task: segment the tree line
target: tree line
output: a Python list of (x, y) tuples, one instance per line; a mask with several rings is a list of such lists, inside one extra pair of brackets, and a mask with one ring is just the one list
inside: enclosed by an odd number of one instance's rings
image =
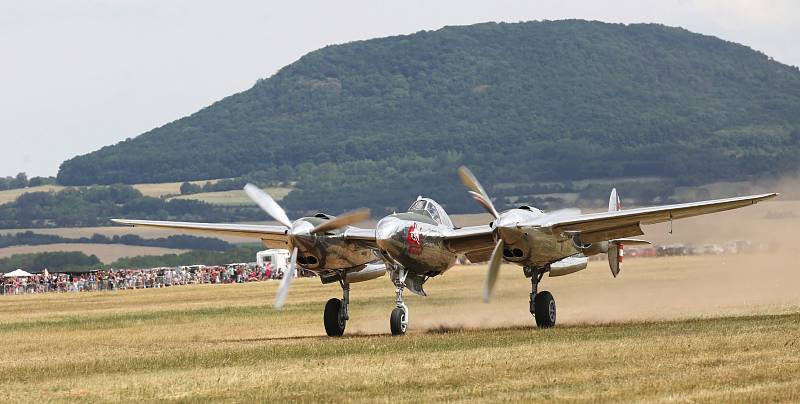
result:
[(132, 234), (108, 236), (96, 233), (89, 237), (70, 238), (57, 235), (35, 233), (32, 231), (14, 233), (0, 234), (0, 248), (22, 245), (43, 245), (67, 243), (72, 244), (114, 244), (181, 249), (197, 249), (223, 251), (233, 248), (232, 244), (216, 238), (208, 237), (200, 237), (188, 235), (173, 235), (166, 237), (148, 239)]
[(21, 195), (13, 202), (0, 205), (0, 228), (90, 227), (111, 225), (110, 218), (128, 218), (181, 221), (206, 221), (210, 222), (233, 221), (264, 220), (266, 216), (256, 207), (229, 207), (212, 205), (201, 201), (174, 199), (164, 199), (145, 196), (138, 190), (128, 185), (117, 184), (108, 186), (80, 187), (69, 187), (57, 192), (32, 192)]
[(56, 177), (46, 177), (36, 176), (29, 179), (26, 173), (21, 172), (14, 176), (0, 177), (0, 191), (14, 189), (56, 184)]
[(96, 255), (87, 255), (81, 252), (40, 252), (42, 253), (17, 254), (4, 258), (0, 258), (0, 271), (6, 273), (19, 268), (24, 270), (37, 272), (46, 268), (51, 272), (73, 271), (82, 272), (102, 268), (103, 265)]

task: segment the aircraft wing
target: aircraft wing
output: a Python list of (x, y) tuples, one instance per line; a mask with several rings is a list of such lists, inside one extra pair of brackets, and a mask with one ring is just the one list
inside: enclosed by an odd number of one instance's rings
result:
[(112, 222), (137, 227), (150, 227), (181, 231), (185, 232), (206, 233), (222, 235), (257, 238), (267, 242), (271, 241), (285, 244), (289, 241), (287, 235), (288, 229), (284, 226), (241, 224), (215, 223), (178, 222), (168, 221), (131, 220), (123, 219), (111, 219)]
[(553, 222), (531, 224), (521, 223), (517, 225), (536, 225), (544, 227), (549, 227), (555, 232), (565, 233), (570, 232), (580, 233), (581, 241), (587, 243), (610, 240), (619, 238), (642, 235), (641, 224), (652, 224), (744, 207), (777, 196), (777, 193), (764, 194), (696, 202), (595, 213), (586, 214), (557, 219)]
[(488, 225), (480, 225), (478, 226), (470, 226), (451, 230), (444, 234), (444, 243), (447, 248), (458, 254), (465, 253), (472, 262), (479, 262), (485, 260), (482, 258), (487, 252), (490, 257), (493, 248), (496, 243), (493, 237), (492, 228)]
[(372, 248), (377, 249), (375, 229), (369, 229), (354, 227), (349, 227), (341, 233), (339, 237), (352, 242), (358, 243), (368, 248)]

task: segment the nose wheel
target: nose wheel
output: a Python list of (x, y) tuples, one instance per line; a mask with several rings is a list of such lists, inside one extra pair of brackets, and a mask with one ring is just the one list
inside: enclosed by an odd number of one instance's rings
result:
[(332, 298), (326, 303), (324, 311), (324, 324), (327, 336), (342, 336), (344, 332), (347, 320), (349, 319), (349, 283), (341, 282), (343, 293), (343, 299)]
[(390, 316), (390, 326), (392, 335), (404, 335), (406, 331), (407, 327), (407, 319), (406, 308), (402, 307), (396, 307), (392, 312)]
[(395, 285), (396, 295), (396, 306), (391, 313), (390, 318), (390, 327), (392, 335), (403, 335), (406, 333), (408, 322), (408, 309), (404, 302), (403, 295), (404, 287), (405, 287), (404, 283), (406, 275), (406, 271), (400, 268), (395, 276), (392, 277)]

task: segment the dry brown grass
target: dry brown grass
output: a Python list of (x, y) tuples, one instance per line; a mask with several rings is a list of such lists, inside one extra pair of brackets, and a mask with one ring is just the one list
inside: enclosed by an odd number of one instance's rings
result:
[(153, 255), (178, 254), (188, 251), (183, 249), (175, 249), (155, 247), (122, 245), (120, 244), (62, 243), (54, 244), (30, 246), (28, 245), (0, 248), (0, 258), (4, 258), (16, 254), (20, 254), (61, 251), (77, 251), (82, 252), (88, 255), (95, 255), (104, 263), (110, 263), (120, 258), (125, 257)]
[[(170, 183), (161, 183), (139, 184), (132, 185), (133, 187), (140, 191), (144, 196), (160, 197), (166, 195), (173, 195), (180, 194), (180, 187), (183, 182), (172, 182)], [(190, 181), (192, 184), (203, 185), (206, 181)], [(215, 183), (216, 180), (210, 181)]]
[(799, 271), (789, 255), (749, 255), (732, 257), (698, 257), (630, 260), (619, 279), (612, 279), (604, 262), (593, 262), (588, 270), (568, 277), (544, 279), (543, 288), (551, 290), (558, 301), (560, 328), (536, 330), (527, 311), (528, 282), (517, 267), (504, 266), (494, 303), (479, 303), (484, 266), (459, 267), (425, 285), (430, 297), (410, 296), (411, 328), (407, 337), (388, 337), (388, 315), (393, 305), (393, 288), (386, 278), (353, 286), (351, 316), (345, 338), (333, 339), (322, 336), (321, 311), (327, 298), (340, 295), (340, 288), (310, 279), (297, 280), (283, 312), (270, 308), (278, 282), (231, 285), (203, 285), (139, 291), (0, 297), (0, 337), (5, 348), (0, 364), (3, 401), (173, 401), (196, 400), (237, 401), (545, 401), (791, 401), (800, 399), (800, 295), (796, 288)]

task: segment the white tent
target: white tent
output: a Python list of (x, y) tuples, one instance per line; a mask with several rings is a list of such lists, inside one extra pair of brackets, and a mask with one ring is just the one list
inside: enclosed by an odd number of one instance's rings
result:
[(13, 277), (29, 277), (33, 276), (33, 275), (21, 269), (17, 269), (13, 271), (5, 274), (2, 276), (6, 278)]

